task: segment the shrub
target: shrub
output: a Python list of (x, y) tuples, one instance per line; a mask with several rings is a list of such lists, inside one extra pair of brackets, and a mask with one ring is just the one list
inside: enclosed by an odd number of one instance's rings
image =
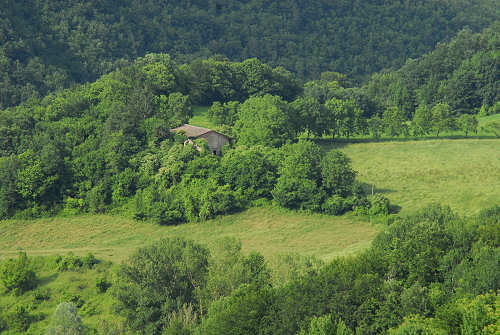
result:
[(6, 319), (7, 329), (21, 332), (25, 332), (29, 327), (32, 321), (32, 318), (24, 306), (16, 306), (12, 312), (6, 314)]
[(82, 265), (87, 268), (91, 270), (94, 266), (95, 265), (99, 263), (99, 260), (95, 258), (95, 256), (91, 253), (87, 254), (82, 260)]
[(322, 208), (325, 213), (332, 215), (340, 215), (344, 213), (346, 209), (346, 204), (344, 200), (345, 199), (338, 195), (334, 195), (330, 197), (323, 203)]
[(97, 288), (99, 293), (104, 293), (113, 285), (104, 278), (98, 278), (96, 282), (96, 288)]
[(388, 215), (390, 210), (390, 200), (381, 194), (375, 194), (370, 200), (371, 204), (370, 208), (368, 212), (371, 215)]
[(62, 295), (62, 300), (69, 302), (73, 304), (78, 308), (82, 307), (85, 303), (85, 300), (78, 294), (77, 294), (70, 292), (64, 292)]
[(85, 333), (85, 328), (80, 318), (77, 313), (77, 307), (72, 303), (68, 302), (64, 302), (59, 304), (54, 313), (52, 322), (51, 326), (47, 330), (47, 334), (50, 335), (79, 335)]
[(99, 263), (99, 260), (95, 258), (95, 257), (91, 252), (86, 256), (82, 258), (76, 256), (71, 252), (64, 256), (58, 256), (56, 259), (56, 267), (58, 271), (77, 271), (83, 268), (92, 269), (95, 265)]
[(38, 302), (45, 301), (50, 299), (50, 293), (49, 289), (37, 289), (33, 291), (34, 299)]
[(0, 267), (0, 281), (8, 292), (13, 291), (17, 293), (22, 293), (31, 289), (36, 286), (37, 279), (36, 275), (28, 258), (26, 253), (22, 252), (17, 259), (10, 259), (4, 262)]
[(7, 329), (7, 324), (2, 317), (2, 315), (0, 315), (0, 332), (1, 332), (6, 329)]
[(83, 263), (81, 259), (70, 252), (70, 253), (63, 257), (59, 256), (56, 260), (57, 266), (57, 270), (60, 271), (74, 271), (80, 269), (83, 265)]
[(350, 197), (349, 197), (345, 200), (346, 204), (347, 204), (352, 207), (353, 213), (358, 216), (362, 216), (367, 215), (371, 206), (370, 202), (367, 198), (363, 197), (356, 197), (352, 196)]

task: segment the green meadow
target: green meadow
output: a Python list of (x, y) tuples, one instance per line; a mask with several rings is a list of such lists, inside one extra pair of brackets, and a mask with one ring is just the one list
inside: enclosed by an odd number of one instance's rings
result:
[(462, 214), (474, 214), (484, 208), (500, 203), (500, 139), (439, 139), (437, 140), (399, 141), (349, 144), (338, 147), (352, 159), (354, 169), (358, 171), (358, 179), (366, 184), (367, 189), (370, 193), (373, 184), (375, 192), (381, 192), (389, 198), (393, 204), (401, 207), (401, 214), (410, 214), (432, 202), (450, 205), (452, 209)]
[(235, 237), (242, 241), (244, 251), (259, 251), (270, 260), (277, 255), (296, 253), (326, 259), (355, 252), (366, 248), (379, 230), (377, 226), (349, 217), (335, 217), (318, 214), (297, 213), (273, 207), (256, 207), (234, 214), (203, 222), (184, 224), (176, 226), (161, 226), (114, 216), (100, 215), (42, 219), (31, 221), (5, 221), (0, 226), (0, 258), (13, 256), (20, 251), (24, 251), (31, 255), (46, 255), (65, 254), (70, 251), (78, 255), (84, 255), (91, 252), (98, 258), (119, 262), (125, 259), (138, 248), (161, 238), (176, 237), (190, 238), (210, 247), (224, 237)]

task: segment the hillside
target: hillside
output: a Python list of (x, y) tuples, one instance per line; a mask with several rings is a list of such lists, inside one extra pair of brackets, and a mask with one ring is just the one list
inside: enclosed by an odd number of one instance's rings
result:
[(500, 145), (500, 139), (487, 139), (481, 140), (471, 139), (443, 140), (429, 140), (349, 144), (340, 149), (353, 159), (353, 166), (359, 173), (360, 180), (375, 185), (375, 191), (382, 192), (395, 204), (401, 207), (401, 215), (412, 214), (430, 204), (435, 203), (447, 204), (456, 212), (469, 215), (477, 214), (481, 209), (490, 207), (500, 202), (500, 153), (498, 149)]
[(463, 113), (476, 114), (480, 112), (484, 115), (500, 113), (500, 57), (500, 23), (497, 23), (479, 33), (475, 33), (470, 30), (464, 30), (447, 43), (439, 43), (434, 50), (416, 59), (408, 59), (404, 65), (396, 71), (375, 74), (364, 86), (366, 93), (378, 107), (381, 114), (387, 106), (396, 106), (407, 118), (411, 118), (418, 106), (433, 106), (438, 103), (447, 103), (456, 114)]
[(167, 227), (134, 221), (127, 218), (98, 215), (64, 218), (42, 219), (31, 221), (5, 221), (0, 227), (0, 257), (12, 257), (22, 250), (33, 256), (44, 256), (71, 253), (83, 256), (90, 252), (100, 259), (110, 260), (118, 263), (125, 260), (138, 248), (165, 237), (180, 237), (192, 239), (207, 246), (214, 247), (217, 242), (226, 237), (239, 238), (242, 242), (244, 252), (256, 251), (262, 253), (270, 262), (275, 262), (280, 255), (293, 254), (312, 256), (325, 260), (331, 259), (336, 256), (352, 254), (365, 249), (378, 232), (379, 228), (355, 218), (303, 214), (284, 211), (274, 208), (261, 207), (250, 209), (241, 213), (226, 216), (204, 222)]
[[(224, 237), (235, 237), (241, 239), (245, 251), (258, 251), (271, 260), (278, 254), (295, 253), (311, 255), (324, 259), (359, 251), (367, 247), (380, 228), (369, 224), (351, 214), (339, 217), (316, 214), (312, 215), (296, 213), (277, 208), (255, 207), (240, 213), (220, 217), (202, 223), (198, 222), (168, 227), (139, 222), (119, 217), (96, 215), (42, 219), (31, 221), (3, 221), (0, 227), (0, 252), (4, 257), (13, 255), (21, 249), (32, 255), (46, 255), (63, 254), (70, 251), (82, 255), (91, 252), (101, 258), (116, 261), (123, 261), (138, 247), (160, 238), (173, 236), (191, 238), (201, 243), (209, 245)], [(461, 214), (472, 215), (499, 202), (500, 196), (500, 154), (497, 149), (500, 144), (500, 140), (486, 139), (442, 140), (396, 141), (334, 145), (351, 157), (353, 166), (367, 191), (371, 193), (371, 184), (375, 184), (374, 192), (386, 195), (400, 210), (399, 215), (411, 215), (432, 203), (449, 204), (453, 210)], [(332, 148), (327, 143), (324, 148)]]
[(197, 57), (205, 58), (215, 55), (222, 55), (234, 61), (257, 57), (272, 66), (282, 66), (296, 73), (299, 78), (315, 78), (325, 70), (344, 73), (357, 80), (384, 68), (398, 68), (409, 58), (415, 58), (433, 49), (436, 43), (449, 39), (466, 26), (477, 32), (499, 18), (499, 6), (496, 0), (412, 1), (379, 1), (349, 0), (335, 1), (319, 0), (303, 2), (295, 0), (279, 1), (266, 1), (254, 0), (166, 2), (154, 0), (59, 1), (35, 0), (21, 1), (7, 0), (0, 5), (0, 108), (4, 108), (70, 85), (94, 80), (113, 69), (147, 53), (168, 53), (181, 63)]

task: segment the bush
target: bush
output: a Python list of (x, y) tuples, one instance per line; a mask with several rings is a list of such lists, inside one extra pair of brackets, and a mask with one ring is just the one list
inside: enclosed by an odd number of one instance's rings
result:
[(33, 293), (35, 301), (39, 302), (49, 300), (50, 298), (50, 293), (49, 289), (35, 289)]
[(32, 321), (32, 318), (24, 306), (16, 306), (12, 312), (6, 314), (6, 319), (7, 329), (16, 331), (21, 332), (25, 332), (29, 327)]
[(381, 194), (375, 194), (370, 200), (371, 204), (370, 208), (368, 212), (371, 215), (388, 215), (390, 210), (390, 200)]
[(60, 271), (75, 271), (79, 269), (83, 266), (83, 263), (81, 259), (70, 252), (70, 253), (63, 257), (59, 256), (56, 260), (57, 266), (57, 270)]
[(0, 332), (1, 332), (6, 329), (7, 329), (7, 324), (2, 317), (2, 315), (0, 315)]
[(0, 281), (8, 292), (13, 291), (17, 294), (33, 289), (36, 285), (37, 281), (37, 277), (27, 256), (26, 253), (22, 252), (17, 259), (10, 259), (4, 262), (0, 267)]
[(78, 308), (80, 308), (85, 304), (85, 300), (78, 294), (77, 294), (70, 292), (63, 292), (62, 296), (62, 300), (69, 302), (73, 304)]
[(104, 293), (113, 285), (104, 278), (98, 278), (96, 282), (96, 288), (97, 288), (99, 293)]
[(92, 269), (95, 265), (99, 263), (99, 259), (96, 259), (94, 255), (90, 253), (86, 256), (82, 258), (76, 256), (71, 252), (64, 256), (58, 256), (56, 259), (56, 267), (58, 271), (77, 271), (83, 268)]
[(91, 270), (94, 266), (95, 265), (99, 263), (99, 260), (95, 258), (95, 256), (91, 253), (87, 254), (82, 260), (82, 265), (87, 268)]
[(346, 204), (344, 200), (345, 199), (338, 195), (334, 195), (330, 197), (323, 203), (322, 208), (325, 213), (332, 215), (339, 215), (343, 214), (346, 210)]

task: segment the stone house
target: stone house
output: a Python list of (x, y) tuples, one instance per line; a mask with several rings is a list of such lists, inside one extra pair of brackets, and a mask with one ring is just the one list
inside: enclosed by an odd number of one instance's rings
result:
[(210, 129), (185, 124), (181, 126), (170, 130), (172, 132), (183, 132), (189, 138), (186, 142), (194, 145), (193, 140), (200, 138), (206, 139), (208, 146), (213, 154), (220, 155), (223, 146), (230, 142), (230, 138), (225, 135)]

